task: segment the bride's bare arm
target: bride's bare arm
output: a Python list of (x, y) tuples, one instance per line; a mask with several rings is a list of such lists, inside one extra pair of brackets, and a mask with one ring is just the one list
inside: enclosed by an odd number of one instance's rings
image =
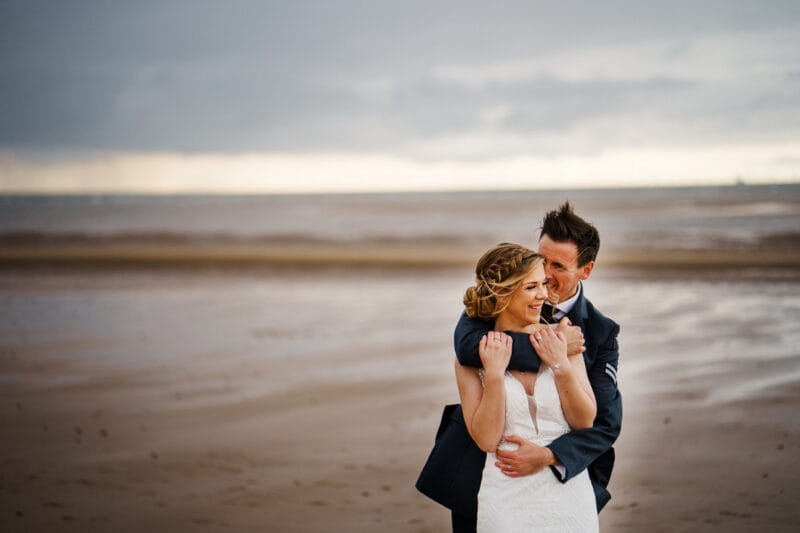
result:
[(582, 355), (569, 357), (569, 375), (562, 371), (554, 370), (556, 378), (556, 383), (563, 411), (568, 422), (573, 429), (583, 429), (592, 427), (597, 413), (596, 401), (588, 379), (584, 360)]
[(465, 422), (470, 435), (479, 447), (486, 452), (494, 452), (502, 437), (505, 423), (505, 402), (504, 375), (511, 353), (511, 337), (499, 332), (490, 332), (479, 342), (479, 350), (484, 368), (483, 385), (475, 368), (463, 366), (456, 360), (455, 371)]
[(597, 411), (596, 401), (588, 379), (584, 362), (581, 354), (566, 356), (566, 343), (561, 334), (545, 326), (530, 336), (531, 343), (544, 362), (552, 368), (563, 412), (567, 421), (572, 429), (583, 429), (592, 427)]

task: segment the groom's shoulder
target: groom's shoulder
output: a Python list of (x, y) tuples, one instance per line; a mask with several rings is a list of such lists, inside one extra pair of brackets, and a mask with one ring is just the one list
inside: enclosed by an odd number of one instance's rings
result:
[(619, 330), (619, 324), (612, 319), (608, 317), (595, 307), (588, 298), (585, 298), (586, 314), (588, 321), (596, 328), (610, 331), (612, 330), (616, 332)]

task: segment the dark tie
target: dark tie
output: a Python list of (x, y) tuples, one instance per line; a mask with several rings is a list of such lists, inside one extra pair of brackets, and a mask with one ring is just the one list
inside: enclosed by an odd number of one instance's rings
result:
[(541, 314), (541, 318), (543, 322), (550, 324), (555, 323), (555, 320), (553, 316), (554, 310), (553, 306), (548, 303), (544, 303), (542, 309)]

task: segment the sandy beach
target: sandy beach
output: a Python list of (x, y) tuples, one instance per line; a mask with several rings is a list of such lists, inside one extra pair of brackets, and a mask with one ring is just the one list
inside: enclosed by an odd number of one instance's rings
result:
[[(415, 492), (413, 484), (430, 448), (442, 405), (456, 401), (450, 337), (470, 271), (460, 268), (379, 269), (259, 267), (238, 269), (33, 267), (0, 270), (2, 327), (0, 423), (3, 427), (0, 525), (4, 531), (448, 531), (448, 511)], [(682, 271), (658, 273), (617, 268), (598, 271), (586, 288), (594, 302), (623, 325), (620, 372), (625, 414), (611, 489), (614, 498), (601, 515), (602, 531), (796, 531), (800, 521), (796, 502), (800, 494), (800, 423), (799, 282), (796, 270), (757, 270), (719, 276)], [(771, 319), (753, 320), (758, 312), (769, 312)], [(702, 309), (711, 298), (713, 310)]]
[(430, 450), (443, 405), (458, 401), (452, 368), (452, 334), (476, 257), (487, 247), (502, 240), (532, 244), (539, 215), (567, 197), (600, 229), (604, 244), (586, 291), (593, 304), (622, 325), (619, 376), (625, 416), (610, 488), (613, 498), (600, 517), (603, 532), (797, 531), (800, 526), (800, 421), (796, 414), (800, 405), (800, 188), (785, 186), (576, 191), (308, 196), (5, 196), (0, 214), (0, 510), (1, 531), (357, 531), (440, 532), (449, 530), (449, 512), (416, 492), (414, 482)]

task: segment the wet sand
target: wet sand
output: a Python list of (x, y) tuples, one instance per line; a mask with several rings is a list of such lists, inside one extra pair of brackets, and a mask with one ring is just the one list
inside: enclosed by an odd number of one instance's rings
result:
[[(412, 486), (429, 450), (442, 406), (458, 399), (453, 381), (451, 335), (470, 270), (458, 268), (363, 269), (270, 267), (230, 270), (215, 268), (68, 268), (29, 267), (0, 269), (0, 423), (3, 427), (0, 529), (7, 531), (448, 531), (448, 511), (418, 494)], [(625, 413), (611, 488), (613, 500), (601, 514), (602, 531), (796, 531), (800, 525), (800, 418), (800, 281), (795, 270), (747, 270), (719, 276), (714, 272), (599, 269), (586, 286), (595, 305), (622, 324), (620, 377)]]

